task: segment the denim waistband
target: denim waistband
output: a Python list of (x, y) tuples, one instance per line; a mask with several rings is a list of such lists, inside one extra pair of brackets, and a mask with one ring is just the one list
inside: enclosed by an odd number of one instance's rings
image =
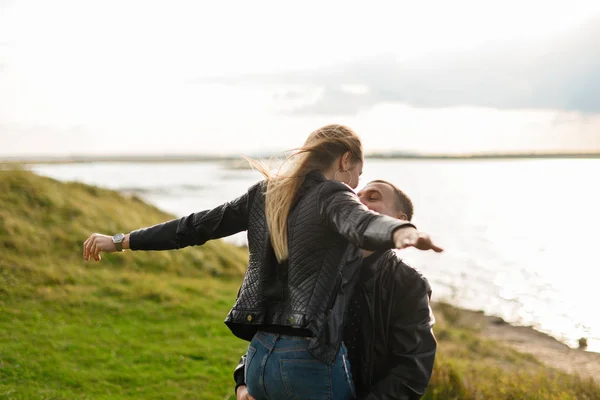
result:
[(278, 347), (297, 347), (301, 345), (308, 347), (309, 341), (313, 338), (309, 337), (305, 337), (288, 335), (275, 333), (259, 331), (255, 334), (254, 338), (260, 342), (264, 346), (271, 351), (275, 346), (275, 344), (278, 343)]

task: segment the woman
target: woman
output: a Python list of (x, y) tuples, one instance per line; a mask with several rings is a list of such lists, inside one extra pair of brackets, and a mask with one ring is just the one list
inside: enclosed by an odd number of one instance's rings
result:
[(271, 176), (268, 170), (255, 161), (250, 162), (265, 175), (266, 179), (252, 186), (240, 197), (216, 208), (123, 235), (110, 236), (94, 234), (84, 243), (84, 258), (100, 260), (100, 251), (110, 252), (129, 248), (133, 250), (159, 250), (178, 249), (248, 230), (249, 264), (238, 297), (225, 322), (237, 337), (250, 341), (246, 363), (246, 381), (249, 393), (258, 400), (290, 398), (307, 399), (348, 399), (354, 397), (354, 388), (344, 347), (341, 338), (349, 302), (361, 263), (361, 249), (372, 250), (413, 247), (423, 250), (443, 251), (410, 223), (374, 213), (361, 204), (354, 192), (363, 166), (363, 153), (360, 139), (351, 129), (340, 125), (327, 125), (310, 134), (303, 147), (287, 160), (288, 172)]

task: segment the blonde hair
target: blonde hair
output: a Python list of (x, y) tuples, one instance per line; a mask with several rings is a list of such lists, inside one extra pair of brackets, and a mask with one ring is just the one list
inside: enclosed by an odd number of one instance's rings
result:
[[(289, 258), (288, 245), (287, 219), (298, 190), (309, 172), (316, 170), (323, 172), (330, 168), (335, 159), (347, 152), (351, 152), (351, 162), (358, 162), (363, 160), (361, 140), (354, 131), (343, 125), (332, 124), (320, 128), (311, 133), (302, 147), (294, 150), (293, 154), (287, 157), (274, 176), (270, 171), (267, 165), (258, 161), (246, 158), (252, 167), (262, 173), (267, 181), (265, 212), (272, 246), (279, 263)], [(287, 165), (287, 170), (285, 174), (281, 174), (281, 169)]]

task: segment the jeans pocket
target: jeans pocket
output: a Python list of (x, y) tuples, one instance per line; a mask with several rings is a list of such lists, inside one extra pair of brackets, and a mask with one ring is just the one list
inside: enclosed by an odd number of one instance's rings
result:
[(290, 399), (315, 400), (326, 400), (332, 398), (332, 392), (330, 370), (330, 366), (316, 359), (284, 359), (280, 361), (280, 370), (284, 386)]
[(244, 381), (248, 386), (248, 372), (250, 368), (252, 360), (254, 359), (254, 355), (256, 354), (256, 348), (251, 345), (248, 348), (244, 366)]

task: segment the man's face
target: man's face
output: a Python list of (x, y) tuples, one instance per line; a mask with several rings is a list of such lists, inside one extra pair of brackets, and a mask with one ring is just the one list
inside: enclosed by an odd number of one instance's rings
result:
[(384, 183), (375, 182), (367, 185), (358, 192), (357, 194), (361, 202), (372, 211), (385, 215), (396, 218), (407, 220), (407, 215), (397, 210), (396, 203), (396, 196), (392, 187)]

